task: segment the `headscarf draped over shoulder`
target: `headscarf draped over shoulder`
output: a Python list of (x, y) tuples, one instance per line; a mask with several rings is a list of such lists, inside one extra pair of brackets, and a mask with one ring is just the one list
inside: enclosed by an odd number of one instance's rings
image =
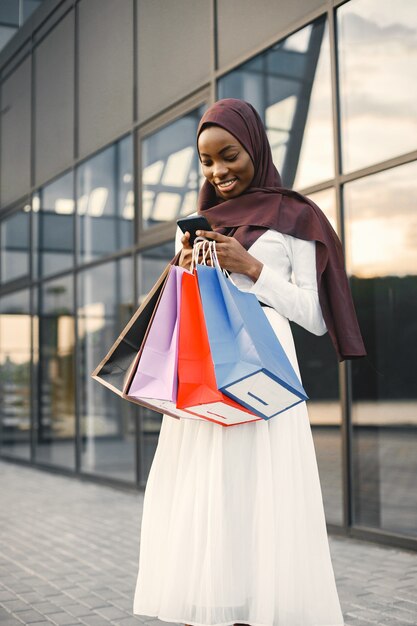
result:
[(324, 319), (339, 360), (364, 356), (366, 353), (358, 324), (344, 264), (343, 250), (339, 238), (320, 208), (308, 198), (292, 190), (283, 187), (280, 176), (273, 163), (269, 142), (261, 119), (252, 104), (236, 99), (224, 99), (215, 103), (205, 112), (198, 127), (197, 138), (207, 126), (217, 125), (231, 133), (251, 156), (255, 171), (251, 186), (240, 196), (227, 200), (218, 197), (214, 186), (206, 180), (200, 191), (198, 201), (198, 212), (205, 215), (212, 227), (218, 232), (233, 236), (247, 249), (267, 230), (271, 229), (302, 239), (316, 242), (316, 259), (318, 294)]

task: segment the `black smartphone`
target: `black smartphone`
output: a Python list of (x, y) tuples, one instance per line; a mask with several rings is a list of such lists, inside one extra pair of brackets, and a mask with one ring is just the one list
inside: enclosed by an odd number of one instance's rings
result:
[(196, 231), (201, 230), (212, 231), (210, 224), (204, 216), (196, 215), (182, 218), (177, 220), (177, 224), (184, 234), (187, 230), (190, 234), (190, 244), (193, 245), (196, 237)]

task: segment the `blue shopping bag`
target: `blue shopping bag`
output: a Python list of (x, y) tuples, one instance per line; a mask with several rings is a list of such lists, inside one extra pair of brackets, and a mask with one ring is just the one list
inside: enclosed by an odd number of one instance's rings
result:
[(268, 419), (307, 399), (307, 395), (283, 348), (264, 313), (255, 295), (238, 289), (222, 272), (219, 268), (197, 265), (198, 282), (215, 370), (218, 388), (224, 393), (261, 417)]

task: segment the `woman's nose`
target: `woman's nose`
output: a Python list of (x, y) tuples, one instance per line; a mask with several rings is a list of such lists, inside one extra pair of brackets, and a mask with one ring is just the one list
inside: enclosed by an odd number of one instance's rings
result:
[(221, 179), (225, 176), (226, 176), (228, 172), (228, 168), (226, 164), (222, 162), (218, 162), (220, 163), (215, 163), (213, 166), (213, 177)]

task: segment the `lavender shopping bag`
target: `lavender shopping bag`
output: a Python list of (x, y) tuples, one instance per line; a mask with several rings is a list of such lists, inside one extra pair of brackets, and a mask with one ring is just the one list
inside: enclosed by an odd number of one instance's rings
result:
[(141, 352), (136, 371), (131, 383), (127, 394), (129, 398), (140, 400), (144, 398), (149, 398), (161, 400), (167, 400), (175, 402), (177, 394), (177, 367), (179, 320), (182, 275), (184, 271), (183, 267), (171, 266), (167, 281)]

